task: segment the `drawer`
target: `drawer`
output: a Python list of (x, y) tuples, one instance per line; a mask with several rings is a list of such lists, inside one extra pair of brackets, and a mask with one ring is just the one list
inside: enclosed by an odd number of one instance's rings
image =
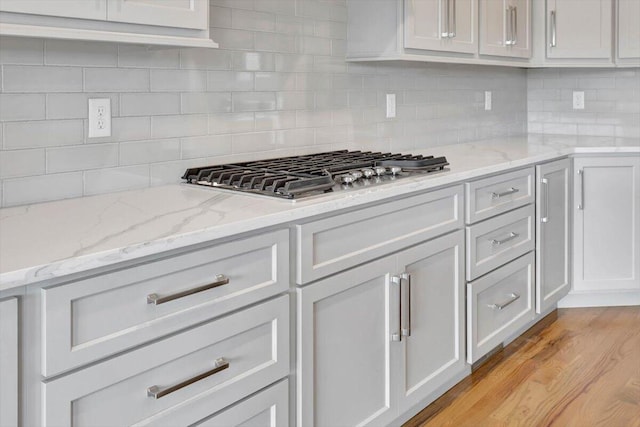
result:
[(467, 248), (467, 280), (473, 280), (486, 273), (534, 249), (535, 245), (535, 231), (534, 226), (535, 210), (533, 205), (529, 205), (466, 228)]
[(506, 339), (517, 332), (534, 318), (534, 254), (530, 253), (467, 285), (467, 363), (474, 363)]
[(281, 296), (275, 299), (177, 334), (136, 350), (91, 366), (77, 372), (43, 383), (43, 419), (46, 426), (87, 426), (164, 425), (169, 426), (190, 425), (287, 376), (289, 372), (289, 296)]
[(375, 206), (366, 207), (359, 210), (296, 226), (297, 252), (297, 284), (305, 284), (323, 277), (369, 261), (375, 258), (392, 253), (403, 248), (462, 227), (462, 186), (456, 186)]
[(473, 182), (465, 183), (466, 201), (466, 221), (468, 225), (530, 203), (534, 202), (534, 167), (529, 168), (481, 179)]
[(207, 419), (195, 424), (195, 426), (202, 427), (229, 427), (244, 426), (248, 427), (252, 426), (257, 427), (284, 427), (289, 425), (288, 418), (288, 380), (284, 380), (229, 408), (222, 411)]
[[(289, 288), (289, 230), (280, 230), (249, 238), (221, 244), (204, 249), (140, 265), (114, 272), (42, 290), (44, 323), (42, 369), (43, 375), (50, 376), (115, 354), (160, 337), (277, 294)], [(182, 293), (208, 286), (214, 287), (173, 299)], [(226, 276), (228, 283), (218, 286), (217, 274)], [(154, 294), (161, 298), (154, 303), (147, 297)]]

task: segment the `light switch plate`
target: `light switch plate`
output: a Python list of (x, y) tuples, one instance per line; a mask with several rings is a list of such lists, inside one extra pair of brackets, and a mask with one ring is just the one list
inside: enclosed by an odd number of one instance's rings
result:
[(386, 97), (386, 118), (395, 118), (396, 116), (396, 95), (394, 94), (387, 94)]
[(485, 110), (488, 111), (492, 110), (492, 92), (490, 91), (485, 91)]
[(88, 99), (88, 115), (89, 123), (88, 127), (89, 133), (88, 137), (91, 138), (111, 136), (111, 98), (102, 98), (98, 99)]

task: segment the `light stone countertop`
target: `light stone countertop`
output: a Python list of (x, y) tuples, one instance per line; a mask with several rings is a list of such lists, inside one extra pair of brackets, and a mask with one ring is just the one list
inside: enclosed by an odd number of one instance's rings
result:
[(306, 219), (313, 216), (471, 179), (572, 154), (589, 154), (640, 153), (640, 139), (543, 135), (530, 134), (517, 137), (497, 138), (456, 145), (430, 147), (424, 150), (407, 150), (414, 154), (445, 155), (450, 163), (450, 171), (431, 175), (422, 175), (370, 188), (324, 195), (293, 201), (230, 192), (216, 189), (180, 184), (0, 209), (0, 291), (55, 278), (105, 267), (250, 231)]

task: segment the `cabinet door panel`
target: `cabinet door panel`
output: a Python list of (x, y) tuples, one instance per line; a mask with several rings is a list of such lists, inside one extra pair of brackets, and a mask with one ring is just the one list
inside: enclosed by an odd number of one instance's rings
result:
[(52, 16), (100, 20), (105, 20), (107, 16), (106, 0), (5, 0), (0, 1), (0, 11), (5, 12), (11, 12)]
[(508, 48), (508, 52), (510, 57), (531, 58), (531, 46), (532, 42), (531, 37), (531, 0), (510, 0), (510, 3), (513, 9), (513, 14), (514, 22), (512, 31), (514, 36), (512, 44)]
[[(547, 0), (547, 58), (611, 58), (611, 21), (612, 5), (611, 0)], [(553, 35), (555, 31), (555, 47), (554, 45)], [(555, 19), (551, 18), (554, 13)]]
[(18, 359), (18, 347), (19, 343), (18, 330), (18, 302), (17, 298), (11, 298), (0, 301), (0, 416), (0, 426), (18, 426), (18, 410), (19, 406), (18, 399), (19, 392), (18, 383), (18, 374), (19, 370)]
[(640, 1), (636, 0), (618, 0), (618, 53), (618, 57), (626, 59), (640, 58)]
[(507, 29), (507, 0), (481, 0), (479, 5), (480, 11), (480, 42), (479, 53), (487, 55), (508, 56), (508, 48), (506, 44), (508, 38)]
[(569, 222), (570, 214), (569, 198), (570, 192), (570, 163), (568, 159), (537, 166), (536, 171), (537, 177), (536, 226), (536, 270), (536, 312), (540, 313), (553, 305), (568, 293), (570, 289), (569, 268), (569, 253), (570, 245), (569, 234), (570, 226)]
[(186, 28), (204, 30), (208, 29), (208, 9), (207, 0), (165, 0), (161, 1), (153, 0), (108, 0), (108, 8), (107, 19), (111, 21), (152, 25), (181, 28)]
[(410, 312), (411, 336), (402, 337), (403, 357), (400, 371), (404, 374), (400, 381), (400, 412), (403, 412), (419, 402), (440, 387), (465, 368), (464, 355), (464, 245), (464, 231), (459, 231), (399, 253), (400, 270), (410, 274)]
[(575, 174), (574, 185), (574, 261), (573, 290), (578, 291), (640, 290), (640, 157), (635, 156), (627, 157), (593, 158), (576, 158), (574, 165)]
[(298, 326), (298, 426), (386, 425), (397, 416), (397, 410), (393, 385), (395, 373), (391, 371), (392, 345), (390, 338), (391, 305), (390, 274), (396, 269), (395, 257), (387, 257), (323, 280), (298, 290), (299, 321)]

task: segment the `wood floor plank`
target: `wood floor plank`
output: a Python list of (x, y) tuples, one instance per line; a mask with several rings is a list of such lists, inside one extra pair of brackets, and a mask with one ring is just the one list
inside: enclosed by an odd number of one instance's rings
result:
[(404, 427), (459, 426), (480, 427), (545, 426), (580, 427), (595, 426), (618, 427), (640, 427), (640, 307), (607, 307), (603, 308), (559, 309), (557, 319), (543, 328), (530, 330), (492, 358), (467, 378), (408, 422)]

